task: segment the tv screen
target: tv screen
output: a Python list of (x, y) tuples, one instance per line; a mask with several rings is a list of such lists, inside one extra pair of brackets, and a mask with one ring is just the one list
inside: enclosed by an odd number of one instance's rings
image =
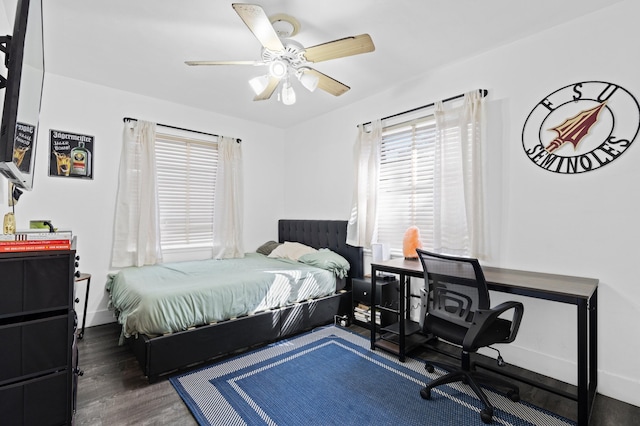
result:
[(3, 44), (7, 69), (6, 87), (0, 134), (0, 172), (18, 187), (28, 190), (32, 190), (35, 163), (38, 128), (44, 73), (43, 29), (42, 18), (42, 0), (18, 0), (12, 37), (3, 37)]

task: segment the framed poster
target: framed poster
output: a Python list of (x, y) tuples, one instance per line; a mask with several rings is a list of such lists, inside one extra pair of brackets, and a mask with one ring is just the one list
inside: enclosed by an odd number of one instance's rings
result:
[(30, 169), (33, 162), (31, 161), (32, 149), (36, 128), (34, 125), (18, 122), (16, 125), (16, 129), (13, 154), (13, 160), (19, 170), (28, 174), (31, 173)]
[(93, 161), (94, 137), (90, 136), (55, 130), (50, 130), (50, 147), (49, 170), (49, 176), (69, 177), (93, 179)]

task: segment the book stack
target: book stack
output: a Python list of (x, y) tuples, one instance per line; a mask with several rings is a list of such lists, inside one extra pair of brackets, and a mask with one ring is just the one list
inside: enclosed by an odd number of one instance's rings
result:
[(73, 236), (71, 231), (63, 231), (49, 232), (41, 230), (30, 230), (26, 231), (19, 231), (14, 234), (0, 234), (0, 253), (14, 253), (34, 251), (65, 250), (71, 249)]
[[(358, 304), (354, 309), (354, 318), (358, 321), (368, 323), (371, 321), (370, 307), (366, 305), (362, 304)], [(381, 312), (376, 310), (376, 324), (379, 325), (381, 324)]]

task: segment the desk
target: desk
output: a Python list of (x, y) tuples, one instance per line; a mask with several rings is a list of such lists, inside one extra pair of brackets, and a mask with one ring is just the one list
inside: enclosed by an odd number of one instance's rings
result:
[[(597, 386), (597, 300), (598, 280), (594, 279), (514, 270), (491, 267), (482, 267), (490, 291), (491, 290), (575, 305), (577, 309), (577, 396), (572, 394), (558, 393), (578, 402), (578, 425), (587, 425)], [(399, 258), (386, 261), (371, 263), (371, 299), (375, 300), (376, 276), (380, 271), (399, 275), (401, 288), (406, 287), (408, 277), (423, 278), (422, 266), (419, 260), (408, 260)], [(402, 362), (405, 356), (405, 346), (404, 342), (405, 328), (404, 321), (399, 321), (399, 330), (398, 355)], [(375, 327), (371, 329), (371, 350), (377, 348)], [(371, 305), (371, 316), (375, 319), (375, 304)]]

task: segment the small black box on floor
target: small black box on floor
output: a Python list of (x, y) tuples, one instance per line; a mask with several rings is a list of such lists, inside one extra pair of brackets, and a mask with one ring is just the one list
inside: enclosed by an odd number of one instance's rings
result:
[[(378, 279), (376, 282), (376, 305), (387, 306), (397, 306), (398, 299), (399, 285), (398, 279), (391, 280), (387, 279), (382, 281)], [(371, 297), (371, 282), (370, 278), (364, 278), (360, 279), (352, 279), (352, 286), (353, 300), (355, 301), (362, 302), (368, 305), (372, 304)]]

